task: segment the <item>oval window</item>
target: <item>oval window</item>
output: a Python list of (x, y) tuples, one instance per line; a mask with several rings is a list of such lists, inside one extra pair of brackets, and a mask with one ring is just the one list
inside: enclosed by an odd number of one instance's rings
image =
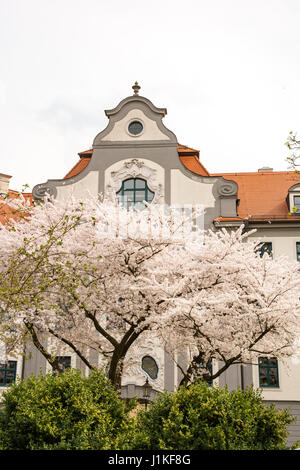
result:
[(158, 375), (158, 367), (156, 361), (150, 356), (144, 356), (142, 359), (142, 368), (152, 379), (156, 379)]
[(128, 128), (128, 132), (131, 134), (136, 136), (142, 133), (143, 129), (143, 124), (139, 121), (133, 121), (129, 124)]

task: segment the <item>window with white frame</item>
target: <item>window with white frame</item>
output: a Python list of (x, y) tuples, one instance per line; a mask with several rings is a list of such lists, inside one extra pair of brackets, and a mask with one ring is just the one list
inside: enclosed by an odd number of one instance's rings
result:
[(295, 212), (300, 213), (300, 195), (295, 195), (293, 198), (293, 203), (294, 203), (293, 207), (296, 209)]

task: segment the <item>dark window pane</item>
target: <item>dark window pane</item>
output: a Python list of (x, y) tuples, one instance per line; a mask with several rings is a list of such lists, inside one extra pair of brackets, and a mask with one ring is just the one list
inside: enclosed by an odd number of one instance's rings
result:
[(260, 368), (260, 385), (267, 385), (268, 383), (267, 368)]
[(125, 180), (123, 183), (123, 186), (124, 190), (129, 189), (133, 189), (134, 187), (134, 179), (127, 179), (129, 180)]
[(259, 364), (263, 365), (267, 365), (268, 363), (268, 358), (264, 357), (260, 357), (259, 360)]
[[(205, 365), (205, 361), (201, 361), (201, 363), (196, 373), (194, 373), (194, 378), (203, 379), (203, 376), (212, 376), (213, 372), (212, 361), (210, 358)], [(213, 381), (210, 379), (207, 381), (206, 381), (208, 385), (212, 385)]]
[(258, 362), (259, 364), (259, 385), (262, 387), (279, 387), (278, 367), (278, 363), (277, 358), (272, 358), (260, 357)]
[(6, 376), (6, 384), (8, 385), (13, 383), (14, 381), (14, 371), (7, 371)]
[(137, 189), (144, 189), (146, 185), (146, 181), (139, 178), (136, 178), (135, 183), (136, 190)]
[(300, 206), (300, 196), (294, 196), (294, 201), (295, 205), (296, 205)]
[(56, 359), (62, 367), (62, 372), (66, 370), (66, 369), (71, 367), (71, 357), (69, 356), (57, 356)]
[(296, 212), (300, 212), (300, 196), (294, 196), (294, 205), (296, 208)]
[(140, 202), (145, 200), (145, 192), (143, 191), (141, 192), (136, 192), (136, 202)]
[(156, 379), (158, 374), (158, 367), (155, 360), (152, 357), (148, 356), (144, 356), (142, 360), (142, 368), (152, 379)]
[(4, 385), (5, 379), (5, 372), (2, 368), (0, 371), (0, 384), (3, 385)]
[(265, 242), (260, 244), (259, 244), (256, 249), (256, 251), (261, 255), (259, 256), (263, 257), (265, 253), (271, 256), (272, 256), (272, 242)]
[(1, 386), (5, 386), (10, 385), (15, 382), (16, 373), (17, 361), (8, 361), (7, 363), (3, 363), (3, 361), (0, 365), (0, 384)]
[(125, 202), (126, 200), (130, 202), (134, 202), (134, 191), (130, 190), (127, 190), (124, 194), (124, 198)]
[(296, 242), (296, 247), (297, 261), (300, 261), (300, 242)]
[(134, 121), (129, 124), (128, 129), (129, 132), (134, 135), (137, 135), (141, 133), (143, 129), (143, 126), (141, 122), (137, 121)]
[(132, 178), (130, 179), (124, 180), (120, 189), (116, 194), (119, 201), (124, 207), (129, 208), (133, 207), (136, 209), (141, 210), (146, 207), (143, 203), (143, 201), (151, 202), (153, 200), (155, 193), (148, 188), (147, 181), (143, 179), (139, 178)]
[(269, 379), (270, 385), (276, 385), (277, 381), (277, 370), (275, 369), (270, 369), (269, 372)]

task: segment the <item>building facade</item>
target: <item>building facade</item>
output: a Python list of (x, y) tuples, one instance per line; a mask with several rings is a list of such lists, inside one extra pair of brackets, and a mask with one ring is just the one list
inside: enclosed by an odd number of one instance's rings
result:
[[(243, 224), (246, 229), (258, 229), (252, 236), (262, 241), (261, 250), (267, 250), (274, 256), (285, 255), (300, 262), (300, 175), (293, 172), (277, 172), (267, 167), (248, 173), (210, 174), (200, 160), (200, 152), (178, 143), (176, 135), (164, 126), (163, 119), (167, 112), (166, 108), (158, 108), (148, 99), (139, 95), (139, 87), (137, 83), (133, 87), (134, 93), (120, 102), (115, 108), (105, 111), (108, 121), (107, 127), (95, 137), (92, 148), (79, 153), (79, 160), (64, 178), (46, 181), (34, 187), (32, 194), (35, 199), (42, 200), (45, 194), (49, 193), (58, 199), (65, 199), (71, 190), (74, 196), (82, 197), (86, 194), (98, 195), (125, 200), (128, 207), (141, 204), (143, 200), (171, 205), (201, 205), (205, 208), (204, 229), (218, 230), (223, 227), (233, 230)], [(290, 429), (289, 443), (300, 438), (300, 364), (292, 358), (287, 366), (274, 358), (258, 358), (257, 364), (233, 365), (214, 382), (221, 387), (227, 385), (229, 389), (242, 388), (252, 385), (262, 390), (264, 400), (279, 407), (289, 407), (298, 420)], [(168, 354), (153, 342), (141, 346), (139, 364), (127, 371), (122, 383), (123, 397), (141, 396), (141, 388), (147, 376), (154, 391), (174, 390), (181, 380), (180, 372)], [(44, 358), (32, 348), (31, 358), (0, 365), (3, 389), (16, 374), (22, 377), (49, 371), (50, 367)], [(61, 359), (65, 367), (72, 366), (87, 372), (80, 358), (66, 351)], [(219, 367), (214, 362), (211, 367)]]

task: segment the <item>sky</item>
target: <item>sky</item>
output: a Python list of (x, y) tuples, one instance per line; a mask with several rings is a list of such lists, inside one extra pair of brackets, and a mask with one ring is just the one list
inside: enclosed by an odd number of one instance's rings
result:
[(133, 94), (132, 85), (137, 80), (141, 86), (140, 95), (147, 97), (158, 107), (166, 107), (168, 112), (163, 123), (176, 134), (179, 143), (200, 150), (200, 160), (211, 173), (255, 171), (265, 165), (284, 172), (287, 168), (288, 149), (284, 144), (290, 131), (300, 132), (300, 27), (300, 0), (153, 0), (149, 1), (99, 0), (0, 0), (0, 173), (11, 175), (10, 189), (20, 190), (26, 184), (32, 187), (49, 179), (63, 178), (78, 160), (78, 152), (91, 148), (94, 137), (108, 125), (104, 110), (113, 108), (124, 98)]

